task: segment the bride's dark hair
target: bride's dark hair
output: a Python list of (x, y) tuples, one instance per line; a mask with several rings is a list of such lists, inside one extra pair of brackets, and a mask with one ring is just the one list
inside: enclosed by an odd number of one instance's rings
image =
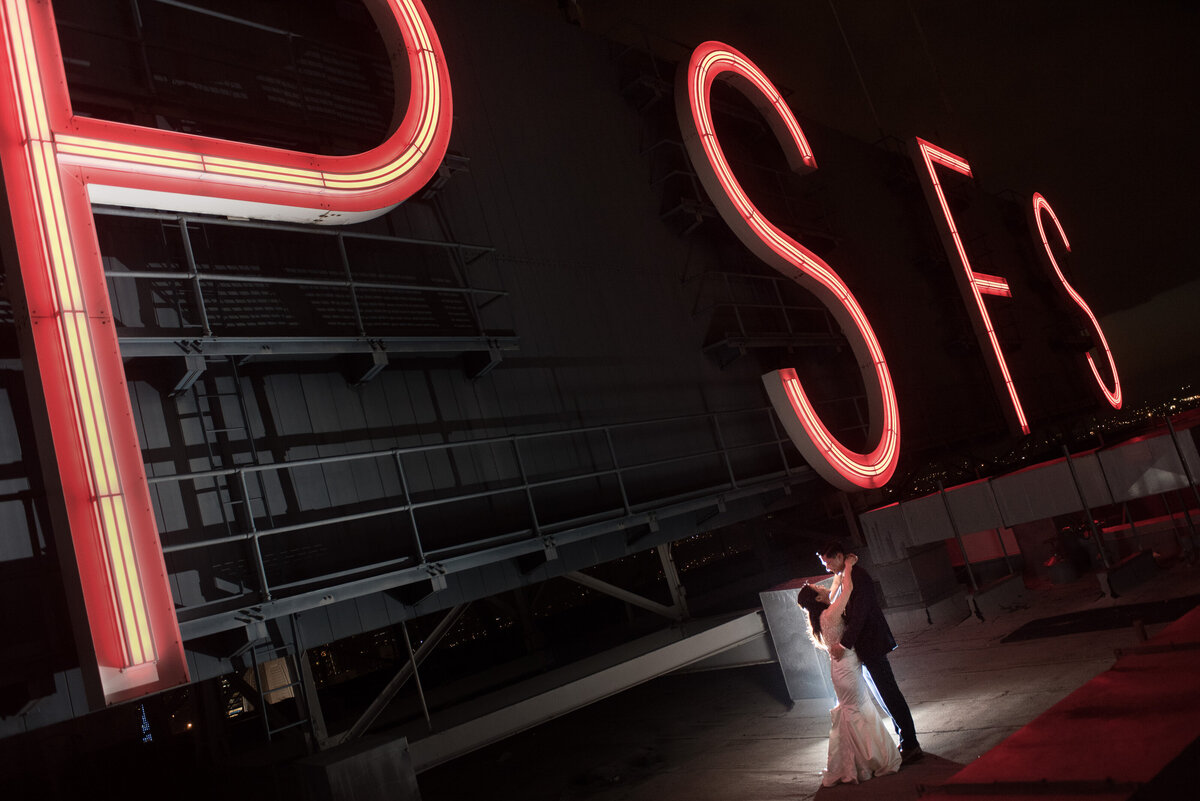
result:
[(829, 605), (821, 601), (812, 586), (805, 584), (797, 594), (797, 602), (807, 613), (810, 637), (817, 646), (823, 649), (826, 647), (823, 641), (820, 622), (821, 614)]

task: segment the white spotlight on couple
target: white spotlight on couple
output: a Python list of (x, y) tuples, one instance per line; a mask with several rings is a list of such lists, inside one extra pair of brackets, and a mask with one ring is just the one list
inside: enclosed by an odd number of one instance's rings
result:
[[(825, 787), (843, 782), (856, 783), (893, 772), (922, 756), (910, 710), (896, 682), (886, 655), (897, 646), (878, 602), (872, 578), (857, 563), (857, 556), (847, 556), (840, 542), (834, 540), (817, 553), (826, 569), (836, 575), (831, 589), (806, 584), (798, 593), (797, 603), (807, 611), (812, 641), (831, 656), (831, 675), (838, 703), (831, 713), (832, 724), (827, 765), (822, 781)], [(899, 738), (899, 750), (889, 728), (889, 722)], [(872, 682), (879, 695), (872, 691)]]

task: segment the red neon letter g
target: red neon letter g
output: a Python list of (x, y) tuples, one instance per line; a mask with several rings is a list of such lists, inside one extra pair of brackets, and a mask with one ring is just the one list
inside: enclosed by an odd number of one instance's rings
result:
[(793, 171), (815, 170), (816, 162), (802, 130), (791, 111), (769, 79), (743, 54), (717, 41), (700, 44), (678, 75), (676, 95), (677, 114), (694, 168), (726, 223), (746, 246), (776, 270), (814, 293), (839, 323), (857, 359), (868, 398), (870, 427), (868, 442), (877, 443), (868, 453), (853, 452), (836, 439), (820, 419), (793, 368), (775, 371), (762, 377), (769, 396), (789, 435), (808, 463), (830, 483), (847, 490), (881, 487), (891, 478), (897, 463), (900, 433), (895, 393), (883, 352), (863, 310), (838, 274), (819, 257), (777, 228), (757, 210), (733, 173), (713, 129), (710, 95), (713, 81), (721, 77), (740, 91), (763, 113), (783, 147)]

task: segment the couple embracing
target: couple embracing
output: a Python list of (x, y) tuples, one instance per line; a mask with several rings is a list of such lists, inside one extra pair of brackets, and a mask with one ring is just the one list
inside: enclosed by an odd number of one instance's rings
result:
[[(826, 787), (842, 782), (855, 783), (897, 771), (902, 765), (922, 757), (910, 710), (896, 682), (886, 655), (897, 645), (880, 607), (871, 577), (863, 569), (854, 567), (858, 557), (846, 555), (839, 540), (825, 545), (818, 555), (826, 569), (836, 576), (830, 589), (806, 584), (798, 593), (797, 602), (806, 610), (813, 641), (820, 648), (828, 651), (831, 659), (831, 675), (838, 703), (831, 713), (832, 722), (827, 766), (821, 783)], [(888, 727), (888, 717), (899, 737), (899, 751)], [(872, 692), (871, 682), (879, 694)]]

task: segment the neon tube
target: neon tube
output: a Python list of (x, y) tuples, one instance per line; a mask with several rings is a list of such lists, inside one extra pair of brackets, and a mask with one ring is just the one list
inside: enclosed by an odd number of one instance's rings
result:
[(137, 437), (89, 202), (98, 198), (157, 209), (167, 196), (175, 209), (212, 211), (224, 203), (234, 215), (245, 216), (248, 204), (263, 218), (339, 223), (378, 215), (414, 194), (436, 173), (449, 141), (452, 107), (449, 79), (442, 50), (423, 5), (416, 0), (366, 0), (386, 36), (398, 36), (405, 46), (392, 49), (407, 62), (409, 88), (399, 127), (383, 144), (359, 155), (334, 157), (282, 150), (74, 116), (71, 108), (52, 9), (46, 0), (1, 0), (0, 153), (17, 246), (29, 343), (22, 342), (22, 355), (37, 365), (26, 373), (41, 377), (40, 398), (50, 433), (42, 463), (57, 466), (61, 494), (56, 501), (56, 533), (71, 534), (61, 547), (78, 579), (78, 602), (71, 605), (89, 697), (95, 707), (187, 682), (187, 669)]
[(881, 347), (864, 311), (839, 275), (819, 257), (783, 232), (761, 214), (734, 175), (712, 125), (711, 90), (714, 80), (726, 80), (749, 99), (765, 117), (783, 147), (791, 168), (798, 173), (816, 169), (816, 159), (799, 123), (770, 80), (746, 56), (719, 42), (706, 42), (695, 49), (687, 65), (681, 65), (676, 93), (677, 113), (694, 168), (725, 221), (746, 246), (776, 270), (812, 291), (838, 320), (858, 360), (870, 407), (870, 451), (861, 454), (846, 447), (828, 430), (815, 409), (794, 369), (778, 370), (763, 376), (764, 386), (788, 434), (810, 465), (832, 484), (850, 490), (884, 486), (893, 474), (898, 460), (900, 433), (895, 391)]
[(966, 160), (917, 137), (915, 143), (916, 152), (915, 157), (924, 166), (923, 183), (931, 208), (940, 208), (941, 215), (933, 214), (941, 231), (948, 256), (961, 267), (959, 287), (974, 319), (977, 337), (991, 349), (998, 384), (1009, 399), (1013, 422), (1022, 434), (1028, 434), (1030, 430), (1026, 416), (982, 295), (1011, 297), (1011, 291), (1005, 278), (976, 272), (972, 267), (935, 167), (944, 167), (968, 177), (972, 175), (970, 165)]
[(1051, 249), (1043, 223), (1043, 216), (1048, 216), (1054, 224), (1065, 249), (1070, 253), (1070, 245), (1062, 226), (1050, 205), (1041, 194), (1035, 192), (1032, 199), (1031, 212), (1032, 227), (1036, 230), (1036, 238), (1041, 240), (1045, 257), (1044, 264), (1052, 271), (1066, 295), (1082, 310), (1096, 333), (1100, 344), (1100, 348), (1105, 354), (1112, 377), (1112, 389), (1110, 390), (1101, 375), (1091, 353), (1086, 353), (1086, 358), (1097, 385), (1109, 404), (1115, 409), (1120, 409), (1123, 403), (1121, 386), (1113, 355), (1098, 321), (1085, 301), (1066, 279)]

